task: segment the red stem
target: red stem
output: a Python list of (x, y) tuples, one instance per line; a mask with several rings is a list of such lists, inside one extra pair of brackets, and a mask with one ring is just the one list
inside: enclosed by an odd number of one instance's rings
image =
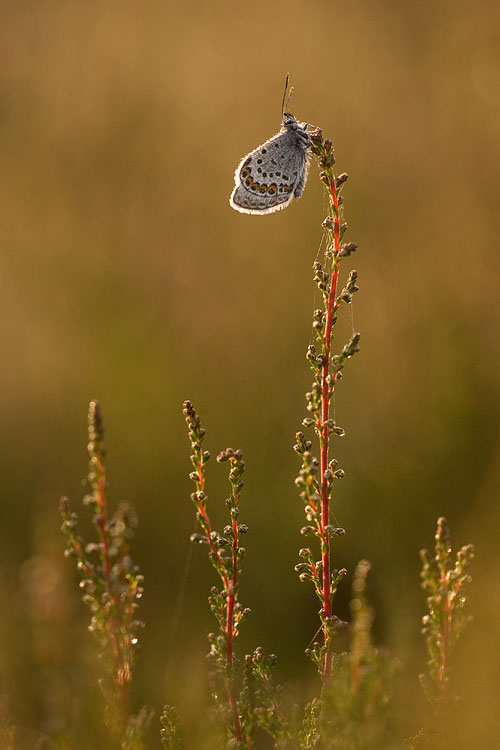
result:
[[(321, 481), (321, 499), (322, 567), (323, 577), (322, 590), (324, 623), (324, 639), (326, 644), (328, 640), (328, 621), (332, 614), (330, 538), (324, 527), (329, 525), (330, 513), (330, 498), (329, 483), (325, 475), (328, 468), (329, 442), (329, 435), (326, 423), (329, 418), (329, 406), (331, 393), (328, 382), (328, 378), (330, 370), (330, 360), (332, 329), (334, 315), (339, 268), (337, 259), (340, 248), (340, 228), (338, 214), (338, 200), (334, 178), (329, 183), (331, 200), (334, 211), (334, 251), (332, 265), (332, 273), (326, 317), (321, 388), (322, 392), (321, 403), (321, 452), (320, 459)], [(323, 674), (323, 685), (327, 682), (330, 674), (331, 666), (331, 648), (326, 650)]]
[[(210, 520), (202, 501), (198, 500), (197, 504), (198, 510), (202, 516), (204, 521), (204, 528), (208, 543), (213, 554), (218, 559), (218, 569), (222, 571), (223, 567), (219, 552), (211, 536), (211, 529)], [(197, 470), (199, 489), (204, 492), (205, 479), (201, 462), (198, 462)], [(227, 577), (223, 576), (224, 585), (227, 587), (228, 583)]]
[(229, 667), (232, 667), (233, 661), (233, 618), (235, 598), (233, 584), (232, 580), (228, 582), (227, 597), (226, 626), (226, 662)]

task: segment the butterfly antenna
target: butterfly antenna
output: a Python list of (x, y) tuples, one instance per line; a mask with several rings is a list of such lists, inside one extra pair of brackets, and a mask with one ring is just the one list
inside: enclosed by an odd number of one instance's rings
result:
[(287, 94), (289, 82), (289, 73), (286, 74), (285, 84), (282, 102), (282, 119), (284, 115), (294, 89), (291, 87), (288, 93), (288, 98)]

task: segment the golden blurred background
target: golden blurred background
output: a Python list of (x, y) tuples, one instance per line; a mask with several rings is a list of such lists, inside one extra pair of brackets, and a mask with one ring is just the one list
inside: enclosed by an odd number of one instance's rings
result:
[[(314, 163), (303, 198), (285, 211), (263, 217), (239, 215), (227, 203), (240, 157), (279, 130), (282, 88), (287, 70), (296, 89), (289, 107), (296, 117), (319, 126), (335, 144), (338, 169), (351, 175), (344, 192), (350, 239), (361, 247), (343, 266), (359, 270), (361, 291), (337, 327), (341, 347), (353, 329), (361, 331), (361, 353), (349, 364), (337, 394), (336, 415), (348, 436), (335, 447), (347, 475), (337, 492), (335, 514), (348, 533), (336, 546), (335, 564), (352, 570), (361, 557), (373, 562), (368, 590), (377, 612), (374, 636), (401, 660), (398, 718), (403, 736), (417, 732), (421, 704), (417, 677), (427, 658), (419, 631), (425, 604), (419, 585), (419, 548), (432, 545), (437, 515), (448, 517), (456, 547), (471, 541), (477, 547), (469, 605), (474, 619), (457, 647), (452, 686), (462, 697), (456, 747), (500, 747), (499, 401), (500, 6), (492, 0), (396, 0), (223, 3), (109, 0), (104, 3), (21, 0), (0, 5), (0, 238), (1, 367), (0, 672), (2, 698), (25, 746), (80, 713), (93, 646), (71, 566), (64, 558), (57, 499), (64, 492), (79, 506), (86, 469), (86, 412), (89, 399), (99, 398), (106, 422), (111, 503), (130, 499), (140, 518), (133, 553), (147, 580), (141, 616), (146, 622), (136, 670), (134, 701), (160, 707), (166, 701), (177, 704), (185, 721), (206, 694), (206, 633), (214, 627), (207, 606), (208, 589), (215, 581), (203, 550), (194, 548), (185, 587), (182, 583), (193, 525), (187, 439), (180, 405), (190, 397), (201, 414), (212, 455), (229, 445), (243, 449), (248, 467), (241, 519), (250, 526), (240, 600), (254, 612), (241, 637), (240, 654), (258, 645), (279, 654), (279, 680), (301, 686), (312, 679), (312, 668), (303, 653), (317, 627), (317, 601), (294, 573), (304, 513), (293, 483), (299, 466), (291, 445), (305, 413), (304, 394), (311, 381), (305, 357), (316, 300), (311, 271), (321, 243), (325, 201)], [(214, 461), (209, 474), (209, 511), (221, 527), (227, 478)], [(335, 601), (338, 615), (348, 617), (348, 583)]]

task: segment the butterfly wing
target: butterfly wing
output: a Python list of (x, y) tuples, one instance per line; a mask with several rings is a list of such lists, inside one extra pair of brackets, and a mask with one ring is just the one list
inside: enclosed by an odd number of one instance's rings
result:
[(244, 213), (257, 214), (265, 214), (280, 210), (288, 206), (293, 198), (301, 196), (306, 180), (308, 167), (304, 143), (296, 133), (287, 130), (276, 135), (243, 158), (235, 173), (235, 187), (230, 198), (230, 204), (234, 209)]

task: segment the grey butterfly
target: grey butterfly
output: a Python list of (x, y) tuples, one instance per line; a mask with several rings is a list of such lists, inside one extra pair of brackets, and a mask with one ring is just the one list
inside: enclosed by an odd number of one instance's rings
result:
[[(239, 212), (253, 214), (268, 214), (287, 207), (293, 199), (301, 196), (307, 179), (308, 163), (308, 149), (311, 143), (307, 130), (309, 124), (298, 122), (292, 114), (282, 112), (282, 126), (280, 132), (243, 158), (235, 171), (235, 187), (230, 198), (230, 205)], [(285, 94), (288, 82), (287, 76)]]

